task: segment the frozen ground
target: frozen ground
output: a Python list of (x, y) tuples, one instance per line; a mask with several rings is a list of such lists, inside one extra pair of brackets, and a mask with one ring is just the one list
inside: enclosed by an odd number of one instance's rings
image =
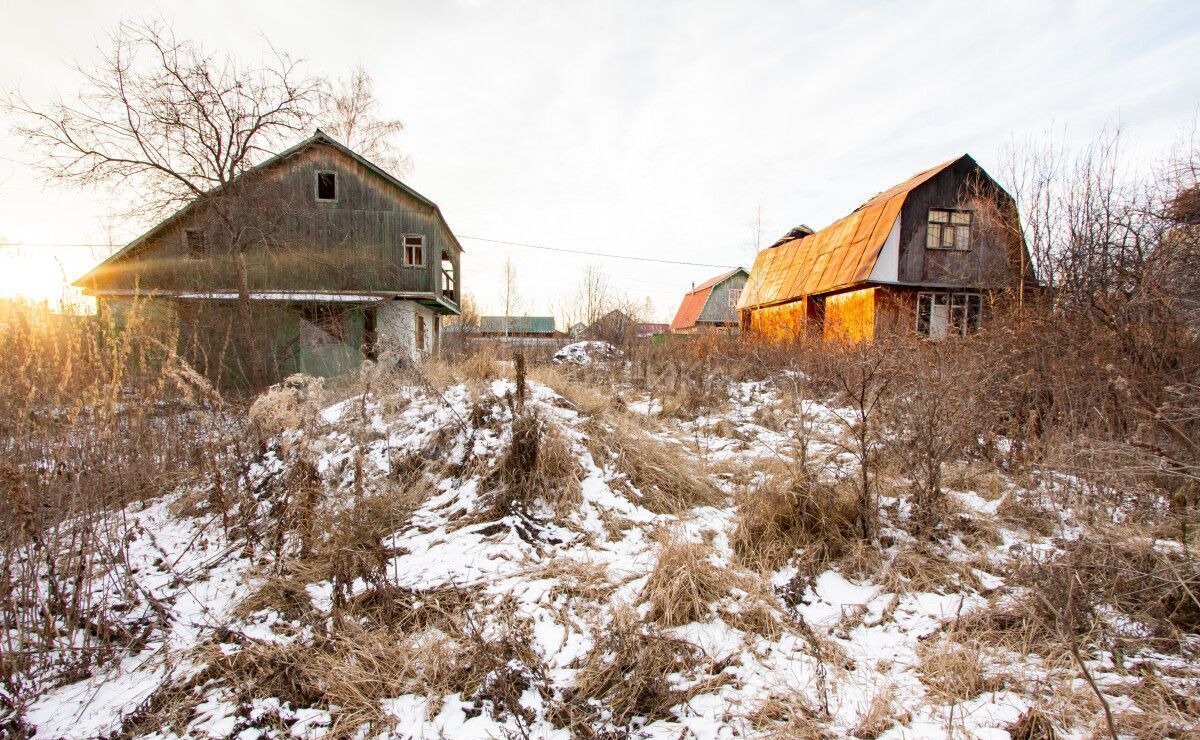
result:
[[(781, 386), (771, 382), (736, 383), (724, 410), (684, 421), (659, 418), (655, 399), (637, 398), (611, 420), (595, 419), (546, 385), (532, 382), (523, 407), (509, 379), (451, 386), (438, 393), (408, 387), (387, 398), (354, 399), (324, 410), (314, 430), (287, 432), (248, 472), (267, 531), (280, 488), (302, 459), (313, 462), (324, 516), (347, 516), (364, 497), (384, 497), (417, 460), (430, 488), (372, 551), (384, 554), (349, 577), (292, 568), (289, 578), (303, 580), (304, 614), (292, 613), (268, 599), (247, 602), (300, 546), (292, 532), (281, 545), (249, 551), (217, 514), (179, 505), (193, 490), (128, 510), (118, 536), (126, 540), (137, 587), (113, 598), (130, 624), (145, 625), (138, 644), (84, 678), (60, 681), (23, 705), (23, 720), (38, 738), (96, 737), (127, 733), (158, 737), (314, 737), (350, 734), (456, 738), (573, 737), (561, 719), (560, 706), (574, 704), (591, 731), (656, 738), (807, 737), (815, 736), (1003, 738), (1028, 709), (1067, 700), (1080, 708), (1061, 712), (1057, 730), (1065, 737), (1089, 737), (1098, 727), (1099, 707), (1076, 666), (1043, 660), (1036, 645), (1024, 653), (996, 648), (978, 652), (978, 689), (952, 698), (927, 676), (931, 653), (958, 654), (950, 638), (965, 616), (993, 610), (1024, 593), (1007, 578), (1021, 562), (1054, 556), (1078, 531), (1068, 511), (1056, 511), (1061, 523), (1043, 536), (996, 517), (1006, 496), (1035, 497), (1056, 479), (1049, 475), (1027, 488), (995, 475), (988, 491), (956, 490), (951, 495), (961, 518), (989, 523), (997, 536), (990, 540), (951, 535), (939, 545), (939, 557), (961, 567), (930, 586), (897, 565), (917, 544), (900, 525), (906, 502), (884, 497), (884, 543), (877, 573), (835, 564), (811, 578), (803, 578), (795, 561), (762, 573), (738, 563), (730, 544), (740, 497), (772, 461), (795, 458), (798, 444), (833, 479), (851, 464), (839, 445), (838, 411), (808, 400), (781, 419)], [(468, 621), (481, 644), (500, 645), (508, 631), (519, 630), (531, 656), (508, 662), (520, 690), (507, 706), (486, 686), (475, 693), (416, 690), (376, 697), (380, 721), (354, 730), (337, 721), (344, 708), (317, 699), (303, 706), (260, 685), (255, 695), (216, 666), (253, 651), (320, 648), (343, 627), (345, 605), (388, 592), (423, 598), (449, 592), (473, 595)], [(648, 581), (664, 548), (681, 543), (703, 545), (707, 566), (763, 588), (731, 586), (712, 602), (708, 613), (686, 624), (646, 626), (647, 633), (695, 651), (694, 664), (656, 678), (683, 699), (658, 716), (617, 717), (610, 696), (578, 696), (581, 675), (605, 659), (605, 638), (629, 612), (652, 623)], [(679, 450), (719, 487), (723, 499), (671, 512), (653, 504), (612, 455), (596, 453), (597, 426), (613, 421)], [(557, 435), (570, 460), (561, 500), (534, 499), (519, 509), (497, 508), (491, 497), (501, 461), (513, 445), (514, 416), (532, 414)], [(1177, 652), (1128, 655), (1092, 654), (1086, 664), (1114, 711), (1142, 712), (1128, 690), (1131, 663), (1154, 663), (1183, 696), (1196, 697), (1196, 637), (1189, 634)], [(425, 624), (399, 636), (414, 645), (445, 638), (450, 627)], [(574, 345), (563, 361), (583, 364), (594, 348)], [(738, 618), (763, 604), (768, 618), (752, 621)], [(136, 721), (169, 714), (172, 725)]]

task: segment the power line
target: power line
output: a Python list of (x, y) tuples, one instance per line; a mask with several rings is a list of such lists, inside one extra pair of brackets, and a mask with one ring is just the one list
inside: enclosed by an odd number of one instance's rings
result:
[(679, 265), (721, 268), (732, 268), (736, 265), (718, 264), (671, 260), (617, 254), (584, 250), (578, 250), (494, 239), (464, 235), (454, 235), (461, 239), (468, 239), (508, 245), (572, 254), (606, 257), (618, 259)]
[[(455, 235), (459, 238), (562, 253), (611, 258), (615, 259), (676, 265), (732, 269), (736, 265), (707, 263), (634, 256), (587, 250), (580, 250), (487, 238), (483, 237), (463, 235)], [(104, 247), (111, 248), (118, 245), (102, 243), (58, 243), (10, 242), (1, 244), (0, 247)]]

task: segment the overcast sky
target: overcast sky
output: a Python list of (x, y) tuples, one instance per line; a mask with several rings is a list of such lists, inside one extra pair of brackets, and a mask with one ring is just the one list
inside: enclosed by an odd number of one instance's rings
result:
[[(1146, 163), (1178, 141), (1195, 119), (1200, 98), (1200, 2), (881, 2), (875, 3), (727, 2), (368, 2), (36, 3), (8, 1), (0, 33), (0, 86), (38, 99), (74, 89), (73, 61), (87, 65), (105, 34), (122, 17), (166, 17), (181, 36), (252, 59), (262, 53), (264, 33), (272, 43), (308, 60), (312, 72), (339, 76), (359, 62), (374, 76), (379, 99), (408, 126), (402, 142), (415, 167), (405, 180), (439, 204), (453, 229), (462, 235), (629, 255), (750, 267), (758, 211), (767, 243), (798, 222), (821, 228), (884, 188), (965, 151), (993, 171), (1007, 140), (1056, 129), (1078, 142), (1094, 137), (1106, 123), (1121, 122), (1137, 160)], [(685, 289), (722, 270), (578, 257), (465, 239), (464, 286), (488, 312), (498, 309), (498, 275), (506, 255), (515, 262), (529, 313), (546, 313), (571, 290), (583, 265), (599, 262), (620, 289), (638, 300), (650, 296), (658, 319), (668, 321)], [(65, 191), (43, 185), (23, 162), (30, 158), (4, 124), (0, 140), (0, 239), (13, 244), (124, 242), (145, 224), (112, 223), (104, 191)], [(53, 256), (72, 280), (106, 250), (9, 247), (0, 270), (42, 269)]]

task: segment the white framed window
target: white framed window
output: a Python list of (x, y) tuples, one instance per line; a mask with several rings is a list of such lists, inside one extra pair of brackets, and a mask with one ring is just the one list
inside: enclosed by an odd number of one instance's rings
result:
[(201, 260), (208, 256), (208, 247), (205, 236), (205, 232), (200, 229), (187, 229), (184, 233), (184, 238), (187, 257), (192, 260)]
[(929, 209), (928, 216), (926, 248), (931, 249), (937, 249), (965, 251), (970, 249), (972, 218), (972, 212), (966, 209)]
[(418, 266), (424, 266), (424, 237), (421, 235), (405, 235), (403, 238), (403, 265), (407, 267)]
[(944, 338), (950, 336), (965, 336), (979, 330), (981, 324), (982, 296), (974, 293), (922, 292), (917, 297), (916, 329), (918, 333), (934, 338)]
[(730, 288), (728, 291), (728, 307), (732, 308), (736, 308), (742, 291), (742, 288)]
[(330, 171), (317, 171), (315, 174), (315, 197), (317, 201), (328, 202), (336, 202), (338, 198), (338, 190), (337, 173)]

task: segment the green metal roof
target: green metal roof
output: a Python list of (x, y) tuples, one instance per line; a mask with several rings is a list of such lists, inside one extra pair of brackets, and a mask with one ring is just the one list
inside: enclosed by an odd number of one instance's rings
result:
[(513, 333), (540, 334), (553, 334), (555, 330), (555, 321), (553, 316), (481, 316), (480, 321), (480, 330), (484, 333), (502, 334), (506, 332)]

